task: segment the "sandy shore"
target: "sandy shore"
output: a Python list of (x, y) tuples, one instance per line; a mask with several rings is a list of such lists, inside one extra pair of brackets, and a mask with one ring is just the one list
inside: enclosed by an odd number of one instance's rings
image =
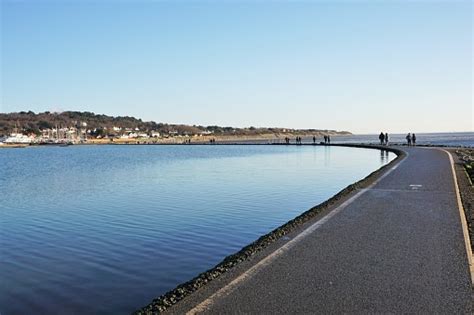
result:
[[(164, 138), (142, 138), (126, 139), (122, 138), (94, 139), (87, 139), (87, 141), (82, 143), (77, 143), (77, 145), (129, 145), (162, 144), (185, 144), (188, 140), (192, 144), (209, 144), (210, 140), (214, 140), (218, 143), (247, 143), (251, 142), (262, 143), (284, 143), (286, 137), (289, 137), (293, 143), (296, 137), (308, 138), (317, 137), (317, 143), (323, 141), (324, 134), (320, 133), (286, 133), (282, 134), (270, 133), (269, 134), (249, 135), (223, 135), (225, 136), (216, 135), (196, 136), (190, 137), (180, 136)], [(5, 144), (0, 145), (0, 148), (25, 147), (29, 146), (30, 144)], [(329, 132), (328, 134), (332, 137), (336, 137), (338, 134)], [(32, 145), (40, 145), (38, 144), (31, 144)]]
[(0, 149), (3, 148), (24, 148), (29, 146), (29, 144), (11, 144), (4, 143), (0, 144)]

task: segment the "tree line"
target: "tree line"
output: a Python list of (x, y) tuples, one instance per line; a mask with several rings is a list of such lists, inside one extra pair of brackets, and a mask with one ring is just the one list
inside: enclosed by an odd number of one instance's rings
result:
[[(119, 116), (115, 117), (102, 114), (96, 114), (92, 112), (66, 111), (60, 113), (47, 111), (40, 113), (35, 113), (31, 110), (11, 113), (0, 113), (0, 135), (7, 135), (16, 131), (25, 134), (41, 134), (41, 130), (58, 128), (73, 127), (90, 130), (97, 134), (117, 134), (122, 133), (127, 129), (133, 129), (137, 128), (143, 132), (148, 132), (155, 131), (164, 134), (174, 133), (175, 134), (190, 134), (211, 133), (215, 135), (252, 135), (268, 133), (300, 132), (304, 132), (308, 133), (313, 132), (330, 132), (335, 133), (335, 131), (312, 129), (298, 130), (278, 128), (261, 128), (251, 127), (245, 128), (223, 127), (214, 125), (210, 126), (158, 123), (151, 121), (143, 121), (137, 118), (128, 116)], [(121, 128), (121, 131), (114, 131), (112, 127)]]

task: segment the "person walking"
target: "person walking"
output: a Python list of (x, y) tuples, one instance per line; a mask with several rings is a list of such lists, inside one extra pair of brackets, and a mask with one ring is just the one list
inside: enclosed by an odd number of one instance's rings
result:
[(384, 138), (385, 142), (385, 145), (388, 146), (389, 138), (388, 133), (385, 133), (385, 140)]
[(412, 140), (411, 134), (409, 132), (406, 137), (408, 147), (409, 146), (411, 146)]
[(330, 135), (327, 136), (328, 142), (329, 145), (331, 140), (330, 138)]
[(412, 137), (412, 145), (415, 146), (416, 144), (416, 136), (413, 132)]
[(317, 137), (313, 136), (313, 144), (316, 144), (316, 138)]
[(379, 135), (380, 146), (381, 145), (383, 145), (385, 136), (384, 135), (382, 131)]

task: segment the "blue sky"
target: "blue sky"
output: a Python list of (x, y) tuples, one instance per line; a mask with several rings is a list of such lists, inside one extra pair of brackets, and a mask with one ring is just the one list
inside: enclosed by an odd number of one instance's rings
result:
[(2, 83), (0, 112), (31, 110), (35, 111), (84, 110), (113, 115), (130, 115), (160, 122), (210, 125), (287, 127), (349, 130), (357, 133), (388, 132), (473, 131), (472, 80), (472, 23), (473, 9), (471, 1), (331, 1), (279, 2), (257, 1), (168, 1), (1, 1), (1, 75)]

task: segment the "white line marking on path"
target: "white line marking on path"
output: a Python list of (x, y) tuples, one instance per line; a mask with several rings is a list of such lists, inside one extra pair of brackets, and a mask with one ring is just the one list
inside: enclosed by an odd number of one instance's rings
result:
[(473, 255), (471, 247), (470, 236), (469, 237), (468, 227), (462, 202), (460, 193), (456, 174), (454, 165), (454, 161), (452, 155), (449, 151), (443, 149), (439, 149), (446, 153), (449, 157), (450, 162), (453, 176), (456, 195), (457, 201), (461, 222), (463, 233), (468, 261), (471, 278), (471, 287), (474, 286), (474, 272)]
[(314, 223), (304, 230), (294, 238), (286, 243), (253, 266), (232, 281), (186, 313), (188, 315), (193, 315), (203, 312), (211, 307), (217, 299), (227, 296), (229, 294), (241, 284), (242, 282), (251, 278), (263, 268), (268, 265), (288, 251), (307, 236), (312, 233), (352, 203), (367, 191), (373, 187), (398, 167), (408, 157), (408, 153), (406, 152), (406, 156), (394, 166), (387, 171), (365, 189), (361, 189), (353, 196), (344, 202), (335, 209), (331, 211), (321, 219)]
[(417, 190), (419, 189), (424, 185), (412, 184), (408, 186), (413, 190)]

